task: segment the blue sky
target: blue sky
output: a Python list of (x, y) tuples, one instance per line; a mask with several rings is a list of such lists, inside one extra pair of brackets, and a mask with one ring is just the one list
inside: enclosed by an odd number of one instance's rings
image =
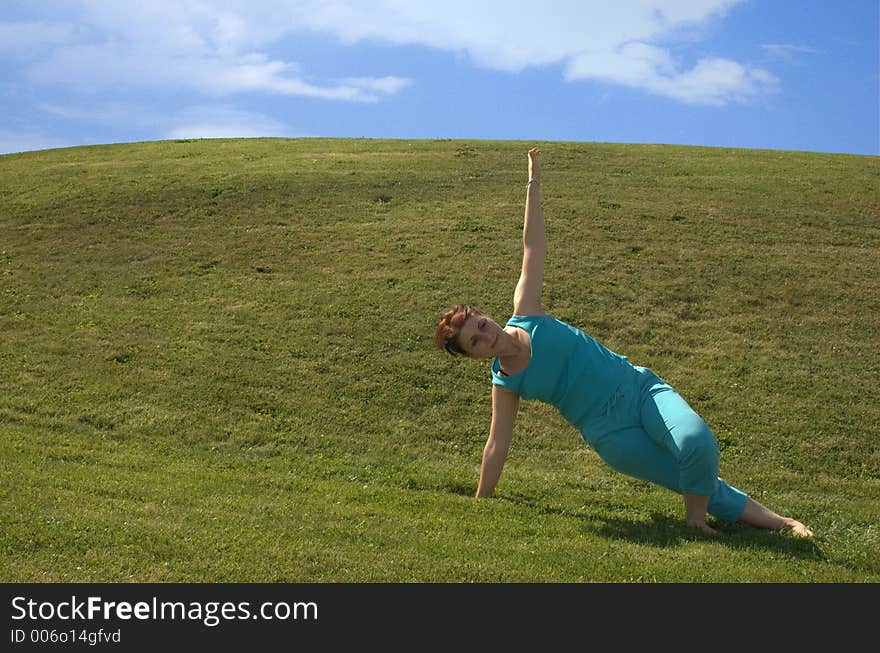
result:
[(880, 155), (878, 35), (880, 11), (878, 0), (557, 0), (447, 0), (441, 1), (347, 0), (0, 0), (0, 153), (89, 144), (184, 138), (280, 136), (501, 139), (660, 143)]

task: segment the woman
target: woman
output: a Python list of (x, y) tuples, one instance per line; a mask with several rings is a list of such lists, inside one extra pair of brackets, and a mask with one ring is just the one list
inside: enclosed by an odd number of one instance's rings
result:
[(443, 314), (435, 335), (435, 344), (451, 354), (492, 360), (492, 417), (490, 431), (483, 453), (477, 497), (490, 497), (498, 482), (508, 452), (520, 399), (537, 399), (555, 405), (606, 463), (617, 471), (670, 489), (683, 495), (686, 524), (708, 534), (717, 534), (706, 522), (707, 511), (723, 521), (740, 521), (757, 527), (790, 530), (797, 536), (810, 537), (814, 534), (805, 525), (793, 519), (780, 516), (718, 478), (719, 457), (716, 439), (704, 422), (673, 389), (649, 369), (632, 365), (626, 358), (610, 350), (580, 330), (553, 318), (542, 310), (541, 295), (546, 247), (545, 227), (540, 194), (539, 149), (528, 150), (529, 170), (523, 237), (524, 250), (521, 274), (514, 293), (513, 316), (503, 328), (481, 311), (469, 305), (457, 304)]

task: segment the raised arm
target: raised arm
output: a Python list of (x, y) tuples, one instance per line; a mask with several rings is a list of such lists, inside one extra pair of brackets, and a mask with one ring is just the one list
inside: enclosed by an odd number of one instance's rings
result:
[(521, 274), (515, 290), (514, 299), (514, 313), (520, 315), (543, 315), (541, 296), (547, 245), (540, 186), (540, 165), (538, 161), (539, 149), (533, 148), (528, 152), (529, 162), (529, 179), (527, 190), (523, 234), (523, 258)]
[(489, 437), (484, 448), (479, 482), (476, 497), (488, 497), (492, 495), (500, 477), (508, 452), (520, 399), (519, 395), (497, 385), (492, 385), (492, 418)]

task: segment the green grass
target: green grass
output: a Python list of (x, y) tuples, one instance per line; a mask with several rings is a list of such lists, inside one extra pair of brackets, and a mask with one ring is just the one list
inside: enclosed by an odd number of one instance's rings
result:
[(543, 143), (544, 202), (549, 240), (545, 308), (673, 383), (713, 428), (722, 448), (722, 476), (770, 507), (803, 520), (817, 532), (813, 542), (737, 525), (719, 525), (724, 536), (710, 540), (685, 529), (679, 496), (610, 471), (551, 407), (524, 402), (496, 499), (473, 499), (490, 413), (488, 364), (451, 359), (433, 349), (431, 339), (438, 314), (453, 301), (470, 301), (506, 321), (519, 267), (528, 146), (523, 142), (260, 139), (164, 142), (68, 149), (0, 156), (0, 581), (324, 581), (549, 581), (880, 582), (878, 473), (879, 373), (878, 157), (665, 146)]

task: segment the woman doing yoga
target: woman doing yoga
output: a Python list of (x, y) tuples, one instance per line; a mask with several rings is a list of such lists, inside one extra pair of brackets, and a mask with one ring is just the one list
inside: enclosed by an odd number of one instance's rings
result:
[(675, 390), (649, 369), (631, 364), (626, 357), (615, 353), (579, 329), (558, 320), (542, 311), (541, 293), (547, 244), (541, 198), (539, 154), (537, 147), (528, 151), (529, 171), (523, 233), (524, 252), (520, 277), (514, 292), (513, 314), (503, 328), (475, 306), (455, 304), (441, 316), (434, 343), (451, 354), (492, 360), (492, 415), (489, 435), (483, 453), (477, 497), (491, 496), (498, 482), (507, 456), (520, 399), (537, 399), (556, 406), (564, 418), (578, 429), (583, 437), (606, 463), (617, 471), (664, 487), (683, 495), (686, 524), (711, 535), (717, 532), (706, 523), (707, 512), (726, 522), (743, 522), (757, 527), (786, 530), (804, 538), (814, 535), (802, 522), (779, 515), (719, 478), (719, 451), (714, 433)]

